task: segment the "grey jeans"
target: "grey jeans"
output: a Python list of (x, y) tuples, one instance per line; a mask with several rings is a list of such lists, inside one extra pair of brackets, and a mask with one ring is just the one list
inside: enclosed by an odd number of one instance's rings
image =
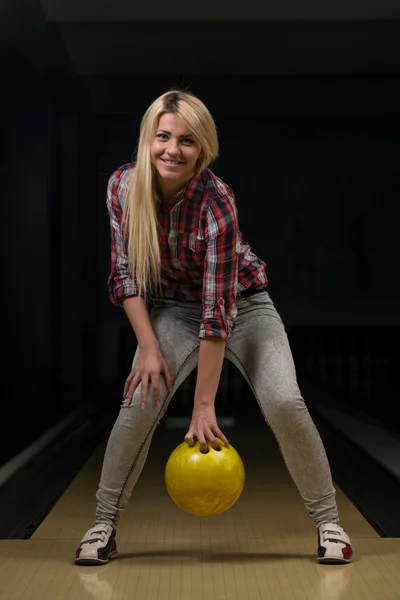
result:
[[(264, 417), (275, 436), (287, 468), (303, 499), (306, 508), (316, 527), (327, 522), (339, 522), (334, 489), (327, 457), (322, 442), (302, 397), (297, 382), (295, 368), (285, 328), (267, 291), (239, 299), (237, 303), (238, 311), (235, 330), (226, 344), (226, 358), (234, 363), (246, 379), (258, 402)], [(168, 394), (163, 377), (160, 378), (161, 404), (156, 407), (150, 398), (145, 408), (141, 409), (140, 385), (135, 391), (132, 404), (128, 407), (124, 401), (109, 438), (106, 450), (97, 495), (96, 523), (107, 523), (116, 528), (122, 511), (127, 504), (144, 465), (155, 430), (165, 412), (174, 393), (197, 364), (200, 340), (198, 336), (201, 317), (201, 306), (197, 303), (183, 303), (171, 300), (156, 300), (150, 317), (161, 351), (167, 362), (173, 379), (173, 388)]]

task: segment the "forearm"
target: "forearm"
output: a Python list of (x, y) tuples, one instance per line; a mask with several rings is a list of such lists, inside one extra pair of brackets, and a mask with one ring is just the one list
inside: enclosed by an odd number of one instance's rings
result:
[(142, 297), (125, 297), (122, 301), (123, 308), (135, 333), (138, 343), (140, 349), (148, 349), (153, 347), (158, 348), (158, 342), (156, 338), (151, 324), (149, 315), (146, 304)]
[(217, 392), (224, 359), (225, 347), (225, 340), (221, 339), (201, 339), (200, 344), (197, 380), (194, 401), (195, 406), (209, 406), (214, 404), (215, 398)]

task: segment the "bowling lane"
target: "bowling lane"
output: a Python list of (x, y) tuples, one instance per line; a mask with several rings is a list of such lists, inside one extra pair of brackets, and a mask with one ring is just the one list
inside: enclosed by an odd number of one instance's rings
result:
[[(204, 532), (236, 539), (238, 535), (256, 539), (266, 537), (314, 536), (314, 527), (305, 510), (301, 499), (285, 467), (274, 437), (260, 418), (247, 424), (245, 431), (226, 430), (232, 444), (238, 451), (243, 459), (246, 471), (246, 481), (243, 493), (237, 503), (227, 512), (209, 519), (194, 517), (178, 509), (169, 497), (164, 484), (164, 468), (170, 452), (182, 441), (185, 430), (166, 431), (161, 425), (157, 431), (144, 469), (121, 521), (117, 537), (148, 538), (183, 536), (188, 539), (196, 539)], [(32, 539), (55, 538), (78, 538), (92, 523), (95, 506), (95, 493), (98, 483), (105, 446), (105, 440), (77, 476), (34, 534)], [(342, 492), (338, 489), (338, 501), (344, 527), (349, 527), (353, 536), (380, 538), (375, 531)]]
[(241, 454), (246, 468), (246, 484), (240, 500), (226, 513), (210, 518), (193, 517), (178, 509), (167, 494), (163, 479), (165, 463), (170, 453), (182, 439), (184, 431), (168, 431), (159, 426), (145, 467), (129, 505), (122, 517), (118, 532), (119, 559), (103, 567), (78, 567), (73, 564), (74, 551), (83, 533), (93, 522), (95, 496), (106, 440), (97, 449), (29, 540), (0, 541), (0, 598), (28, 600), (97, 599), (112, 600), (136, 597), (142, 600), (220, 600), (226, 597), (230, 600), (355, 599), (397, 598), (400, 587), (400, 539), (382, 539), (339, 489), (338, 500), (343, 524), (351, 533), (356, 554), (355, 562), (350, 565), (332, 566), (315, 564), (316, 540), (314, 527), (286, 470), (272, 434), (260, 417), (241, 431), (227, 430), (231, 442)]

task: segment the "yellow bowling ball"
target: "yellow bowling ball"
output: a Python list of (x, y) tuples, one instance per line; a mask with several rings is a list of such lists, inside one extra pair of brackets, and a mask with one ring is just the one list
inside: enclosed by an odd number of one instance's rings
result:
[(165, 480), (167, 491), (174, 502), (183, 510), (196, 516), (208, 516), (220, 514), (228, 509), (237, 501), (243, 490), (245, 479), (245, 472), (242, 460), (237, 451), (231, 445), (228, 449), (221, 440), (217, 439), (220, 449), (215, 451), (208, 442), (208, 453), (201, 453), (199, 442), (190, 448), (186, 442), (179, 445), (171, 454), (167, 462), (165, 472)]

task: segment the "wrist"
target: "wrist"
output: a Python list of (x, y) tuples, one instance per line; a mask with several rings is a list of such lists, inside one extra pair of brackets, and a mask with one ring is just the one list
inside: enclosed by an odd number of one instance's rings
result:
[(194, 407), (198, 409), (200, 408), (204, 408), (205, 409), (214, 407), (215, 401), (215, 396), (213, 395), (209, 395), (199, 394), (195, 393), (194, 400)]
[(159, 347), (158, 342), (156, 338), (150, 338), (152, 339), (144, 340), (140, 343), (141, 342), (138, 343), (140, 351), (153, 352), (157, 352), (159, 351)]

